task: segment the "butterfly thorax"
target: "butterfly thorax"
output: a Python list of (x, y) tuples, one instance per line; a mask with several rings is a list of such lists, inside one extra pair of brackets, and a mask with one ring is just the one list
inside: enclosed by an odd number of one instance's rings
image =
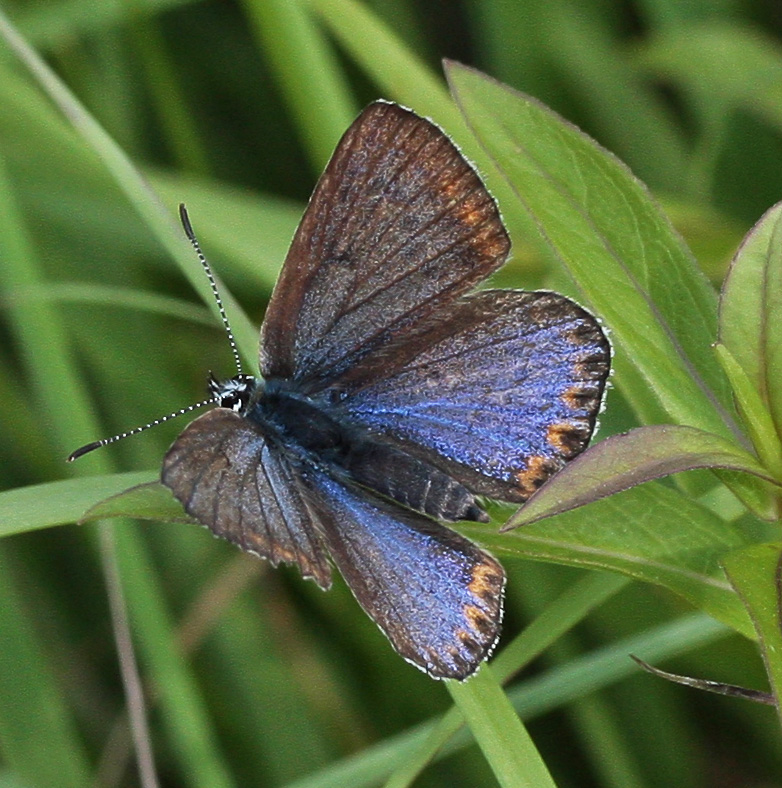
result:
[(280, 380), (255, 382), (244, 409), (239, 412), (256, 425), (268, 440), (273, 441), (282, 451), (298, 460), (318, 466), (337, 478), (348, 479), (415, 510), (439, 519), (451, 521), (466, 520), (488, 521), (487, 515), (467, 488), (437, 468), (410, 455), (377, 435), (361, 428), (340, 413), (339, 407), (326, 400), (316, 400), (298, 392), (294, 384)]

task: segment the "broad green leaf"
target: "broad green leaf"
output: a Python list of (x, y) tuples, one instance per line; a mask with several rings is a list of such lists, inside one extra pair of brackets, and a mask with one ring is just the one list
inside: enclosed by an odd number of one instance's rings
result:
[(744, 371), (768, 407), (776, 425), (778, 433), (782, 432), (782, 317), (782, 202), (768, 210), (747, 236), (734, 258), (724, 284), (720, 303), (719, 324), (720, 339)]
[(724, 344), (718, 342), (715, 346), (715, 351), (732, 386), (738, 407), (759, 457), (772, 476), (778, 481), (782, 480), (782, 448), (773, 420), (766, 404), (747, 373)]
[(726, 439), (691, 427), (671, 425), (656, 425), (635, 429), (623, 434), (610, 437), (596, 444), (567, 465), (536, 492), (510, 520), (504, 530), (532, 522), (576, 508), (650, 480), (697, 468), (722, 468), (743, 471), (773, 482), (773, 477), (753, 456)]
[(777, 710), (780, 714), (780, 698), (782, 694), (782, 608), (782, 544), (762, 544), (749, 547), (726, 556), (723, 563), (728, 578), (746, 606), (756, 631), (774, 696), (777, 700)]
[(446, 68), (452, 91), (472, 130), (498, 166), (576, 282), (585, 298), (610, 328), (617, 352), (637, 368), (672, 420), (729, 438), (739, 432), (732, 416), (727, 383), (709, 348), (716, 337), (716, 296), (682, 242), (642, 184), (620, 162), (545, 106), (468, 68), (450, 62)]
[(150, 472), (133, 472), (54, 482), (0, 492), (0, 537), (58, 525), (79, 522), (87, 511), (102, 501), (125, 490), (129, 487), (151, 481), (155, 476)]
[(737, 528), (710, 510), (674, 489), (657, 482), (650, 482), (583, 507), (506, 533), (495, 533), (485, 526), (460, 524), (459, 530), (501, 555), (522, 557), (614, 571), (667, 588), (688, 600), (695, 606), (746, 635), (751, 635), (752, 629), (746, 613), (724, 577), (719, 562), (726, 553), (745, 544), (747, 540)]

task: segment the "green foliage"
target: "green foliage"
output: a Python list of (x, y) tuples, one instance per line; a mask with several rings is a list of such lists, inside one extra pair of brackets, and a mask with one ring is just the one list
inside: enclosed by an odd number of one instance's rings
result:
[[(672, 686), (638, 671), (628, 653), (695, 675), (761, 688), (766, 668), (773, 693), (781, 686), (777, 496), (782, 477), (782, 223), (779, 197), (782, 49), (778, 24), (759, 2), (468, 0), (458, 8), (428, 0), (246, 0), (238, 5), (164, 0), (132, 4), (60, 0), (16, 5), (12, 22), (45, 62), (0, 18), (0, 331), (0, 456), (0, 785), (41, 787), (139, 785), (111, 625), (122, 631), (111, 567), (119, 568), (144, 690), (157, 769), (166, 785), (430, 785), (693, 786), (770, 783), (782, 768), (774, 712)], [(207, 369), (230, 375), (230, 357), (205, 280), (175, 221), (177, 203), (186, 202), (201, 242), (221, 280), (242, 356), (254, 367), (259, 319), (315, 176), (357, 109), (380, 94), (436, 119), (485, 174), (514, 238), (514, 257), (496, 279), (503, 286), (564, 289), (602, 316), (615, 346), (615, 373), (597, 444), (548, 485), (500, 532), (510, 510), (497, 506), (492, 526), (465, 525), (461, 530), (501, 556), (509, 572), (507, 630), (492, 665), (465, 685), (445, 688), (402, 662), (357, 607), (341, 581), (326, 595), (286, 570), (272, 571), (188, 523), (155, 479), (161, 456), (182, 425), (171, 422), (66, 467), (66, 454), (84, 442), (144, 423), (200, 398)], [(450, 61), (441, 69), (441, 55), (467, 62), (507, 84)], [(763, 211), (729, 266), (727, 258)], [(623, 162), (561, 117), (578, 124)], [(188, 281), (202, 302), (186, 299)], [(535, 675), (517, 677), (535, 659)]]

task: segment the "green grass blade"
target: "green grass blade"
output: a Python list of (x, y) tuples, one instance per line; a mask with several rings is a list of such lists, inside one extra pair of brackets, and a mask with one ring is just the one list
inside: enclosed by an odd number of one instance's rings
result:
[[(17, 33), (4, 14), (0, 11), (0, 34), (46, 92), (54, 103), (101, 159), (117, 183), (148, 226), (179, 265), (195, 289), (217, 314), (218, 310), (205, 276), (190, 246), (177, 226), (170, 212), (163, 208), (143, 177), (125, 154), (54, 73)], [(245, 358), (255, 366), (257, 332), (225, 287), (220, 289), (237, 342)]]
[[(588, 614), (630, 582), (627, 578), (605, 573), (590, 572), (550, 604), (510, 643), (498, 653), (491, 663), (493, 674), (503, 683), (537, 657)], [(410, 754), (389, 779), (385, 788), (406, 788), (411, 785), (428, 763), (434, 759), (439, 751), (464, 724), (464, 716), (457, 706), (445, 714), (434, 724), (416, 752)]]
[(0, 545), (0, 630), (2, 634), (2, 647), (0, 651), (0, 747), (5, 765), (29, 785), (38, 788), (83, 788), (91, 783), (88, 758), (65, 698), (56, 683), (48, 658), (31, 621), (27, 615), (24, 600), (13, 584), (13, 572), (4, 550)]
[(440, 76), (436, 74), (392, 31), (363, 5), (353, 0), (307, 0), (308, 4), (359, 66), (381, 88), (383, 97), (395, 100), (436, 121), (452, 136), (467, 157), (480, 164), (482, 174), (504, 213), (504, 219), (512, 239), (537, 238), (529, 219), (518, 211), (508, 212), (505, 207), (516, 202), (512, 192), (467, 128), (462, 117), (454, 105)]
[(268, 59), (294, 118), (316, 174), (320, 174), (340, 138), (357, 113), (357, 106), (351, 95), (346, 79), (327, 40), (305, 11), (300, 0), (244, 0), (244, 8), (253, 25), (263, 55)]
[(117, 556), (139, 648), (149, 669), (150, 676), (161, 693), (161, 711), (187, 785), (199, 788), (233, 788), (237, 783), (233, 780), (227, 764), (221, 755), (209, 714), (188, 663), (183, 657), (176, 640), (174, 624), (164, 604), (165, 596), (136, 525), (125, 523), (115, 529)]
[[(510, 690), (509, 695), (516, 710), (525, 721), (546, 713), (584, 695), (594, 692), (640, 670), (627, 655), (636, 653), (651, 662), (658, 662), (724, 638), (731, 632), (725, 626), (702, 614), (692, 614), (621, 640), (611, 646), (584, 656), (563, 667), (553, 669)], [(409, 730), (305, 778), (288, 784), (285, 788), (342, 788), (346, 785), (357, 788), (374, 786), (395, 767), (399, 768), (414, 754), (425, 738), (433, 733), (435, 722), (429, 722)], [(461, 750), (473, 741), (469, 731), (463, 729), (438, 752), (438, 759)]]
[(99, 503), (134, 486), (158, 480), (156, 473), (146, 471), (121, 474), (97, 475), (86, 478), (52, 482), (0, 492), (0, 537), (9, 536), (26, 532), (80, 521), (86, 512)]
[(506, 788), (544, 788), (555, 785), (547, 768), (530, 737), (488, 665), (484, 665), (479, 672), (468, 681), (462, 683), (450, 682), (446, 685), (452, 697), (459, 707), (500, 785)]

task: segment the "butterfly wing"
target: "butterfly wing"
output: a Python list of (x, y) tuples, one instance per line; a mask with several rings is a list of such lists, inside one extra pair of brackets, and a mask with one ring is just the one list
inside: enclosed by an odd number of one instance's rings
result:
[(568, 299), (554, 293), (498, 290), (480, 292), (457, 300), (380, 352), (348, 371), (335, 383), (344, 396), (340, 404), (351, 421), (403, 447), (409, 453), (432, 464), (476, 493), (515, 502), (525, 501), (553, 472), (586, 447), (595, 425), (610, 364), (610, 347), (596, 319)]
[(296, 233), (268, 307), (262, 331), (260, 361), (263, 378), (291, 378), (299, 382), (301, 391), (316, 391), (360, 359), (381, 349), (397, 334), (466, 291), (502, 265), (510, 248), (496, 205), (473, 169), (437, 126), (396, 105), (378, 101), (365, 109), (344, 135), (317, 186)]
[(362, 607), (381, 629), (400, 655), (435, 678), (465, 679), (489, 656), (499, 636), (505, 575), (502, 568), (495, 559), (455, 532), (424, 516), (399, 506), (334, 477), (321, 469), (311, 467), (301, 474), (325, 541), (333, 560)]
[(246, 551), (268, 559), (275, 566), (281, 562), (297, 564), (304, 577), (312, 577), (323, 589), (331, 585), (331, 572), (326, 550), (294, 470), (280, 452), (272, 447), (251, 421), (228, 409), (217, 407), (195, 420), (182, 432), (164, 457), (161, 479), (182, 503), (188, 513), (219, 536), (233, 542)]

